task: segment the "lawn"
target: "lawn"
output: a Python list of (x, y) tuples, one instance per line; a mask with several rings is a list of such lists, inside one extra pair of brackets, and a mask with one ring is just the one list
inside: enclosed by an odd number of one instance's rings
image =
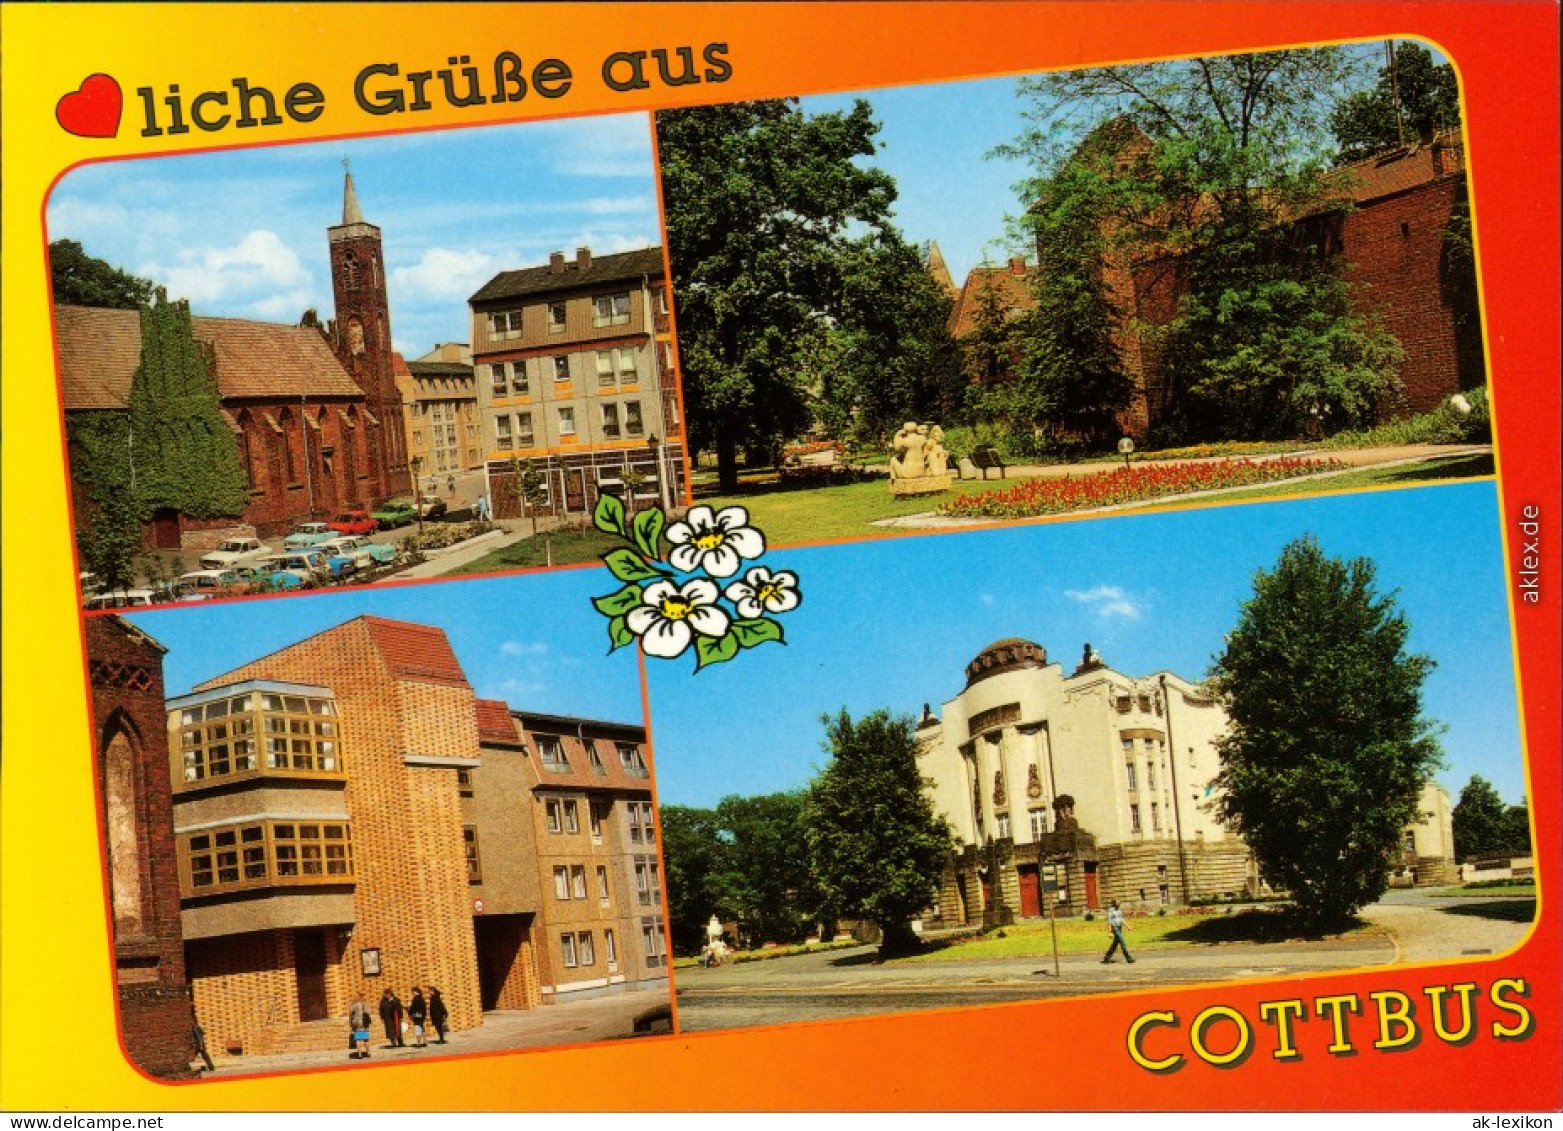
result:
[(584, 534), (578, 530), (564, 529), (533, 535), (487, 554), (457, 571), (462, 574), (481, 573), (536, 568), (548, 565), (558, 566), (599, 561), (602, 554), (623, 545), (623, 539), (589, 528)]
[[(1208, 913), (1175, 913), (1162, 916), (1137, 916), (1126, 919), (1125, 938), (1132, 952), (1142, 949), (1155, 950), (1230, 942), (1271, 943), (1306, 937), (1295, 931), (1285, 908), (1249, 908), (1228, 914), (1213, 910)], [(987, 958), (1052, 957), (1053, 947), (1051, 924), (1045, 921), (1028, 921), (972, 938), (934, 944), (934, 949), (898, 961), (913, 963), (948, 962)], [(1060, 919), (1057, 924), (1059, 954), (1104, 953), (1111, 941), (1104, 919), (1089, 921), (1078, 918)], [(1366, 929), (1364, 923), (1353, 929)]]
[(1489, 882), (1466, 886), (1456, 886), (1427, 892), (1426, 894), (1441, 897), (1465, 897), (1534, 899), (1538, 893), (1534, 882), (1515, 882), (1500, 884), (1493, 884)]
[[(697, 501), (715, 507), (743, 505), (772, 546), (893, 535), (903, 531), (871, 525), (878, 520), (928, 512), (957, 496), (973, 495), (1000, 485), (999, 479), (957, 481), (945, 495), (892, 499), (885, 478), (851, 484), (809, 488), (787, 488), (771, 482), (758, 484), (729, 495), (698, 495)], [(1493, 474), (1491, 455), (1429, 459), (1395, 467), (1366, 468), (1322, 479), (1304, 479), (1209, 495), (1211, 501), (1248, 500), (1428, 482)], [(1012, 477), (1002, 482), (1011, 485), (1024, 481)]]

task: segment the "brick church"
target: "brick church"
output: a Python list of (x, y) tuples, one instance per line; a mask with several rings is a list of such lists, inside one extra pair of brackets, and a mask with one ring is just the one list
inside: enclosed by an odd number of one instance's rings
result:
[[(248, 483), (248, 502), (242, 514), (201, 520), (169, 510), (153, 514), (148, 540), (159, 548), (200, 552), (233, 533), (277, 534), (302, 521), (351, 506), (369, 506), (411, 489), (401, 397), (395, 382), (390, 317), (380, 228), (364, 220), (351, 174), (345, 177), (342, 223), (327, 228), (335, 318), (324, 324), (309, 310), (297, 326), (231, 318), (193, 317), (193, 334), (208, 352), (212, 377)], [(68, 423), (82, 413), (128, 412), (133, 378), (142, 357), (138, 311), (57, 305), (55, 323), (62, 401)], [(85, 521), (83, 492), (76, 492), (76, 521)]]

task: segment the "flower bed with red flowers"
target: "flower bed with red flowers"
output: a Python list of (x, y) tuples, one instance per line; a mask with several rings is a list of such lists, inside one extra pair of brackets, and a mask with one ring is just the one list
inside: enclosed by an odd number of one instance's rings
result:
[(1002, 518), (1033, 517), (1127, 504), (1170, 496), (1263, 484), (1347, 467), (1340, 461), (1284, 457), (1265, 461), (1227, 459), (1216, 462), (1177, 464), (1141, 464), (1104, 473), (1051, 479), (1033, 479), (1008, 487), (956, 498), (940, 508), (940, 514), (961, 517)]

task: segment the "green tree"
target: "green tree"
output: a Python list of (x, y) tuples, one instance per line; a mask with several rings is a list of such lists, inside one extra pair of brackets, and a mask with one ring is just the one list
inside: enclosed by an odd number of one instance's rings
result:
[(952, 843), (948, 824), (935, 813), (918, 766), (913, 719), (876, 711), (855, 722), (844, 708), (834, 717), (824, 716), (830, 761), (810, 786), (802, 813), (814, 879), (828, 908), (837, 916), (868, 918), (882, 933), (880, 953), (886, 956), (914, 950), (918, 944), (909, 921), (932, 902)]
[(1434, 661), (1404, 650), (1410, 626), (1392, 598), (1377, 594), (1373, 562), (1363, 558), (1345, 562), (1327, 557), (1311, 535), (1286, 546), (1273, 570), (1256, 575), (1254, 590), (1211, 673), (1213, 687), (1227, 710), (1230, 726), (1218, 745), (1216, 812), (1245, 838), (1268, 881), (1291, 892), (1302, 921), (1316, 928), (1338, 925), (1383, 893), (1404, 829), (1418, 818), (1420, 790), (1440, 761), (1433, 727), (1421, 714), (1421, 690)]
[(164, 507), (196, 518), (241, 515), (248, 501), (248, 483), (231, 429), (223, 419), (210, 348), (195, 339), (187, 301), (168, 301), (165, 292), (158, 287), (151, 305), (141, 311), (141, 360), (133, 376), (128, 402), (134, 465), (134, 493), (143, 518)]
[(791, 101), (768, 101), (663, 111), (656, 118), (670, 261), (677, 296), (682, 380), (690, 441), (697, 450), (716, 450), (721, 489), (737, 488), (738, 452), (769, 458), (783, 439), (802, 433), (811, 419), (799, 358), (804, 346), (828, 327), (841, 290), (842, 249), (857, 239), (892, 235), (888, 217), (896, 191), (887, 173), (855, 164), (857, 158), (873, 155), (878, 127), (862, 100), (848, 112), (807, 116)]
[(1089, 272), (1093, 264), (1134, 272), (1144, 281), (1171, 270), (1175, 303), (1169, 317), (1132, 324), (1164, 378), (1166, 408), (1158, 423), (1172, 438), (1278, 437), (1299, 434), (1320, 418), (1334, 429), (1368, 422), (1395, 384), (1399, 345), (1374, 322), (1356, 313), (1324, 227), (1305, 220), (1345, 207), (1345, 200), (1322, 174), (1329, 145), (1319, 126), (1331, 105), (1351, 89), (1361, 68), (1343, 48), (1319, 48), (1065, 72), (1021, 82), (1029, 104), (1022, 135), (1003, 151), (1031, 158), (1037, 175), (1025, 188), (1042, 207), (1028, 215), (1055, 270), (1075, 274), (1085, 288), (1072, 296), (1063, 284), (1052, 290), (1069, 332), (1043, 336), (1031, 355), (1042, 390), (1076, 417), (1074, 428), (1101, 431), (1125, 395), (1120, 373), (1103, 352), (1113, 333), (1103, 281)]
[(1430, 51), (1416, 43), (1389, 43), (1389, 58), (1379, 71), (1377, 83), (1372, 88), (1349, 95), (1338, 104), (1329, 116), (1329, 125), (1343, 162), (1361, 160), (1380, 152), (1413, 143), (1430, 141), (1438, 131), (1457, 127), (1461, 120), (1457, 77), (1451, 63), (1436, 64)]
[(714, 810), (666, 804), (658, 809), (665, 871), (664, 882), (670, 917), (669, 930), (675, 952), (696, 953), (705, 941), (706, 927), (712, 914), (725, 921), (733, 917), (716, 883), (727, 850), (719, 835), (720, 827)]
[(716, 820), (725, 849), (715, 882), (723, 906), (729, 908), (751, 936), (762, 941), (793, 942), (807, 935), (818, 901), (809, 866), (808, 846), (802, 820), (805, 793), (797, 791), (749, 797), (729, 796), (718, 802)]
[(1509, 856), (1530, 856), (1533, 850), (1530, 834), (1528, 806), (1523, 800), (1518, 804), (1509, 806), (1505, 814), (1505, 847)]
[(153, 285), (150, 281), (134, 276), (99, 259), (88, 256), (79, 242), (71, 240), (56, 240), (49, 244), (49, 257), (54, 303), (120, 309), (140, 309), (152, 301)]
[(1452, 814), (1452, 822), (1456, 856), (1460, 860), (1506, 855), (1508, 851), (1508, 810), (1496, 789), (1482, 777), (1473, 775), (1461, 792)]
[(141, 543), (141, 517), (137, 509), (129, 421), (125, 412), (93, 411), (69, 414), (66, 427), (73, 502), (78, 514), (77, 542), (82, 564), (95, 575), (100, 589), (121, 590), (135, 586), (137, 573), (136, 559)]

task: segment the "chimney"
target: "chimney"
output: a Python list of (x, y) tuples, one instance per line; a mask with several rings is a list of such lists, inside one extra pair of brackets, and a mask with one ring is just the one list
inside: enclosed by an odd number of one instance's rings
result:
[(562, 252), (557, 251), (550, 254), (549, 267), (550, 273), (555, 274), (561, 274), (564, 270), (564, 257)]
[(1023, 276), (1026, 272), (1026, 265), (1023, 257), (1011, 257), (1009, 260), (1009, 271), (1011, 275), (1018, 276)]
[(591, 251), (589, 247), (579, 247), (576, 252), (576, 264), (579, 269), (584, 271), (590, 268), (592, 260)]

